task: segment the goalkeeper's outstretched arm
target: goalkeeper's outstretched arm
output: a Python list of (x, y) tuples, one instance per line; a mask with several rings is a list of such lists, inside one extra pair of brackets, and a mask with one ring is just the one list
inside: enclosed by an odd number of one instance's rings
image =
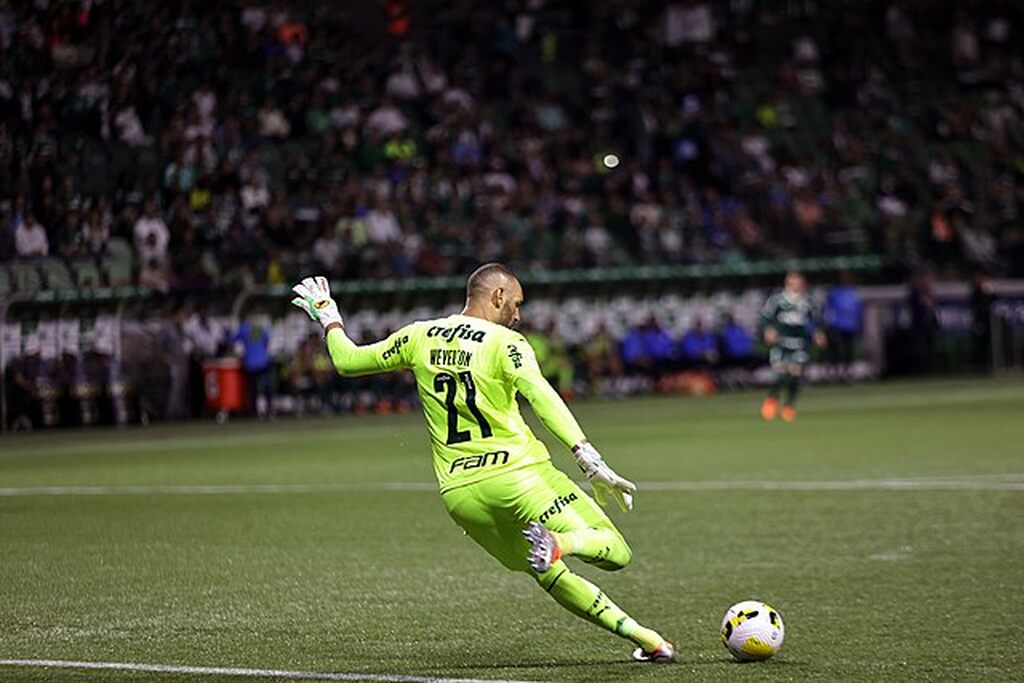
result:
[(347, 336), (341, 323), (329, 326), (326, 332), (326, 346), (334, 367), (341, 376), (354, 377), (408, 368), (402, 349), (408, 341), (409, 335), (408, 326), (399, 330), (383, 340), (368, 345), (358, 345)]
[(327, 349), (336, 370), (341, 376), (359, 376), (407, 368), (406, 354), (402, 352), (410, 334), (409, 326), (401, 329), (384, 340), (368, 345), (357, 345), (346, 335), (342, 317), (335, 301), (331, 298), (329, 284), (325, 277), (309, 277), (293, 288), (296, 297), (290, 302), (301, 309), (324, 328)]

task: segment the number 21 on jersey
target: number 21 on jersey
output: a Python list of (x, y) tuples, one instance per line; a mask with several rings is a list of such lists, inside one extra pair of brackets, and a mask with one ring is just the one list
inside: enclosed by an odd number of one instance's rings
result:
[(459, 372), (455, 375), (445, 372), (439, 373), (434, 380), (434, 389), (439, 393), (445, 393), (444, 399), (447, 412), (447, 421), (448, 429), (446, 443), (450, 445), (469, 441), (472, 437), (469, 429), (459, 429), (459, 409), (458, 405), (460, 384), (464, 387), (465, 405), (476, 421), (479, 428), (481, 438), (487, 438), (492, 436), (492, 430), (491, 426), (476, 404), (476, 387), (471, 374), (469, 370)]

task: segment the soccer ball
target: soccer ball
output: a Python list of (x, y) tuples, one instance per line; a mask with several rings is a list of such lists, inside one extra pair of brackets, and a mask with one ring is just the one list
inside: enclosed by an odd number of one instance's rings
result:
[(760, 601), (748, 600), (733, 605), (726, 613), (721, 623), (721, 638), (724, 645), (737, 660), (745, 662), (768, 659), (778, 651), (784, 641), (784, 626), (780, 613), (772, 607)]

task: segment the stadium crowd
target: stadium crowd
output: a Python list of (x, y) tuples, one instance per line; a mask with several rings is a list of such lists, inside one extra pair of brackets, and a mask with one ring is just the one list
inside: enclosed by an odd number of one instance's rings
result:
[(344, 279), (462, 274), (478, 263), (498, 258), (519, 269), (732, 261), (776, 257), (880, 252), (908, 271), (928, 262), (941, 276), (978, 268), (1020, 276), (1024, 263), (1024, 60), (1020, 51), (1024, 9), (1009, 2), (731, 2), (601, 0), (553, 3), (545, 0), (307, 4), (243, 1), (41, 0), (0, 4), (0, 261), (68, 261), (77, 286), (134, 282), (163, 292), (202, 292), (218, 286), (288, 282), (315, 269)]

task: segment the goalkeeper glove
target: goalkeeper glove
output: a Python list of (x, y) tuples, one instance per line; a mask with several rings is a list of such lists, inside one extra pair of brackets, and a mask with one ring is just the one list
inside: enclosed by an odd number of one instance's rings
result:
[(343, 321), (336, 302), (331, 298), (329, 283), (325, 277), (318, 276), (304, 278), (301, 283), (291, 288), (297, 296), (290, 302), (309, 315), (311, 319), (319, 323), (325, 330), (331, 324), (336, 323), (343, 326)]
[(605, 506), (610, 494), (624, 511), (632, 509), (633, 503), (632, 495), (636, 490), (636, 485), (616, 474), (603, 460), (601, 456), (589, 441), (583, 441), (573, 448), (573, 454), (580, 469), (586, 475), (592, 486), (596, 500), (600, 505)]

